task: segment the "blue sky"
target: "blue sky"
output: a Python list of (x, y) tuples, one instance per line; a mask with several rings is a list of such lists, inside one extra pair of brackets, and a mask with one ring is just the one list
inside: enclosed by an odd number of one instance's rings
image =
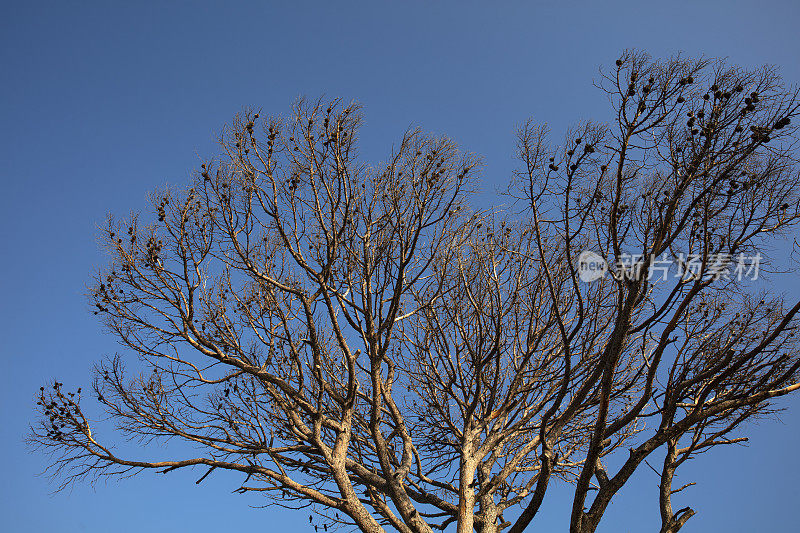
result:
[[(166, 183), (183, 184), (204, 155), (214, 155), (214, 135), (243, 105), (263, 108), (263, 114), (284, 112), (298, 95), (356, 98), (365, 106), (366, 126), (361, 138), (363, 156), (379, 160), (411, 124), (449, 136), (485, 158), (484, 192), (475, 202), (488, 204), (511, 175), (514, 126), (529, 116), (550, 123), (556, 135), (578, 120), (609, 118), (606, 97), (592, 85), (600, 66), (610, 66), (623, 48), (640, 48), (660, 57), (677, 52), (725, 58), (744, 66), (778, 64), (788, 84), (800, 83), (798, 20), (800, 5), (793, 1), (553, 2), (293, 2), (279, 3), (125, 2), (2, 2), (0, 11), (0, 313), (2, 371), (0, 375), (0, 515), (7, 531), (156, 531), (278, 530), (307, 526), (306, 513), (254, 508), (262, 503), (257, 497), (231, 495), (238, 479), (217, 476), (195, 486), (196, 473), (145, 476), (52, 495), (53, 485), (39, 475), (45, 460), (28, 452), (23, 442), (39, 385), (55, 377), (73, 387), (85, 385), (93, 362), (119, 348), (100, 328), (82, 295), (92, 269), (105, 262), (96, 245), (97, 229), (109, 211), (121, 215), (146, 207), (146, 193)], [(791, 397), (781, 422), (767, 419), (752, 427), (750, 448), (730, 448), (698, 459), (683, 476), (698, 483), (676, 505), (691, 504), (698, 512), (684, 531), (766, 531), (796, 527), (795, 505), (798, 500), (800, 409)], [(603, 531), (651, 531), (658, 514), (655, 479), (643, 478), (613, 504)], [(556, 493), (548, 495), (547, 509), (535, 524), (549, 531), (567, 530), (566, 502)], [(797, 299), (800, 285), (782, 288)]]

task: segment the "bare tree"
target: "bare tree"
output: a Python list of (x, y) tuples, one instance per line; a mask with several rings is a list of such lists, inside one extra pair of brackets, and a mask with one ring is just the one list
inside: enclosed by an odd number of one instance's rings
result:
[[(743, 442), (742, 424), (776, 409), (771, 400), (797, 389), (800, 360), (795, 330), (800, 303), (790, 303), (727, 271), (729, 258), (755, 255), (788, 234), (800, 218), (792, 120), (798, 112), (797, 93), (785, 88), (772, 68), (748, 71), (705, 60), (652, 60), (642, 53), (626, 52), (600, 80), (616, 113), (611, 125), (586, 123), (571, 130), (561, 145), (549, 145), (546, 127), (527, 122), (518, 130), (520, 168), (509, 190), (515, 213), (476, 212), (468, 206), (480, 162), (448, 140), (408, 131), (383, 164), (368, 166), (355, 153), (361, 116), (357, 105), (300, 101), (286, 120), (244, 113), (221, 136), (222, 159), (203, 164), (191, 189), (154, 194), (155, 222), (110, 220), (102, 240), (114, 259), (95, 279), (90, 295), (107, 329), (141, 361), (128, 378), (121, 355), (98, 364), (92, 391), (121, 434), (147, 442), (166, 440), (192, 443), (202, 454), (177, 445), (135, 457), (116, 452), (83, 411), (81, 389), (69, 393), (60, 382), (40, 392), (41, 423), (32, 428), (30, 442), (53, 455), (51, 471), (65, 485), (80, 479), (204, 466), (201, 481), (217, 468), (241, 474), (240, 492), (259, 491), (273, 504), (314, 510), (309, 520), (316, 530), (352, 525), (363, 531), (427, 532), (455, 526), (458, 532), (525, 531), (540, 509), (551, 480), (574, 488), (570, 531), (594, 532), (613, 497), (647, 459), (658, 466), (662, 533), (678, 531), (695, 512), (689, 507), (673, 509), (675, 470), (689, 458), (721, 445)], [(582, 282), (579, 255), (586, 249), (611, 259), (611, 275)], [(665, 259), (682, 267), (680, 275), (658, 279), (650, 274)]]

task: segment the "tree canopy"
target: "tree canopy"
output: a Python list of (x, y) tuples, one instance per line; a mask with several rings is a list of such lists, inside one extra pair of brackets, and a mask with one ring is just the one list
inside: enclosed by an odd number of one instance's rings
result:
[[(154, 193), (152, 214), (109, 221), (101, 240), (113, 259), (93, 279), (89, 297), (105, 327), (124, 346), (121, 354), (98, 363), (90, 395), (55, 382), (39, 392), (40, 421), (31, 429), (30, 443), (53, 456), (50, 470), (64, 485), (83, 479), (204, 466), (201, 481), (217, 468), (241, 474), (240, 492), (259, 492), (273, 505), (314, 509), (310, 521), (316, 530), (353, 526), (363, 531), (429, 532), (454, 526), (458, 532), (520, 532), (530, 527), (552, 483), (569, 484), (574, 497), (568, 522), (573, 533), (595, 531), (612, 499), (646, 460), (657, 456), (662, 533), (678, 531), (695, 512), (690, 506), (673, 509), (674, 473), (686, 460), (719, 446), (745, 441), (744, 422), (777, 409), (771, 400), (798, 389), (797, 303), (731, 271), (732, 260), (764, 255), (765, 246), (790, 238), (800, 216), (796, 139), (797, 91), (784, 86), (774, 68), (746, 70), (717, 61), (676, 57), (658, 61), (632, 50), (603, 72), (597, 86), (608, 94), (613, 120), (578, 124), (554, 143), (547, 127), (528, 120), (517, 131), (518, 170), (508, 183), (509, 210), (478, 211), (471, 206), (482, 163), (449, 139), (408, 130), (383, 162), (370, 164), (358, 155), (361, 108), (338, 100), (298, 101), (285, 118), (244, 111), (223, 131), (220, 156), (204, 162), (188, 188)], [(113, 435), (93, 431), (94, 404), (116, 421), (117, 434), (148, 442), (176, 440), (195, 445), (196, 455), (171, 456), (173, 448), (143, 447), (136, 456), (118, 454)], [(609, 260), (610, 275), (584, 281), (579, 258), (585, 250)], [(672, 264), (677, 275), (653, 276), (657, 261)], [(138, 357), (134, 372), (125, 372), (125, 360)]]

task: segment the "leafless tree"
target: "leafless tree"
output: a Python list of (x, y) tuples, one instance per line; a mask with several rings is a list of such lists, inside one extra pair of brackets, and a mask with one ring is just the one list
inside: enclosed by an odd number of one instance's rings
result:
[[(746, 440), (741, 430), (748, 420), (777, 410), (772, 400), (797, 389), (800, 354), (795, 334), (799, 307), (730, 272), (727, 258), (756, 255), (788, 235), (800, 218), (793, 118), (798, 114), (797, 92), (784, 88), (773, 68), (748, 71), (705, 60), (652, 60), (643, 53), (626, 52), (599, 81), (615, 112), (610, 125), (588, 123), (572, 128), (561, 144), (549, 144), (547, 128), (528, 121), (518, 130), (519, 169), (509, 190), (514, 212), (475, 212), (469, 205), (480, 163), (449, 140), (408, 131), (385, 162), (373, 167), (360, 160), (355, 149), (362, 115), (354, 104), (299, 101), (286, 120), (245, 112), (221, 136), (222, 158), (202, 165), (190, 189), (154, 194), (154, 220), (109, 221), (102, 238), (113, 263), (99, 272), (90, 290), (96, 313), (129, 353), (141, 358), (129, 377), (120, 355), (98, 364), (92, 391), (121, 434), (142, 441), (140, 453), (121, 454), (93, 424), (82, 402), (85, 391), (68, 392), (58, 381), (38, 395), (42, 421), (32, 428), (30, 442), (53, 455), (51, 471), (65, 485), (78, 480), (203, 466), (201, 481), (217, 469), (241, 474), (240, 492), (260, 491), (270, 504), (311, 509), (315, 530), (352, 526), (364, 531), (428, 532), (453, 526), (460, 532), (525, 531), (540, 509), (551, 480), (574, 488), (570, 532), (594, 532), (611, 500), (642, 465), (657, 466), (662, 533), (678, 531), (695, 512), (689, 507), (673, 509), (675, 470), (688, 459), (716, 447)], [(611, 275), (584, 283), (578, 256), (585, 249), (610, 259)], [(657, 260), (682, 266), (681, 275), (653, 276)], [(149, 441), (192, 443), (148, 450)]]

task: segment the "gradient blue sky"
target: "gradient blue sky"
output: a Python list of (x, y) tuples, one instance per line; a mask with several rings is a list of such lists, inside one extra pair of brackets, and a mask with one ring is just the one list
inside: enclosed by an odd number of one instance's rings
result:
[[(197, 473), (153, 475), (50, 495), (53, 487), (40, 475), (44, 458), (28, 453), (23, 442), (39, 385), (56, 376), (72, 388), (85, 384), (91, 366), (100, 356), (118, 349), (113, 340), (103, 335), (82, 294), (91, 270), (104, 261), (96, 246), (97, 229), (108, 211), (122, 215), (145, 207), (146, 193), (166, 183), (183, 184), (204, 155), (214, 154), (213, 134), (243, 106), (263, 107), (263, 114), (284, 112), (297, 95), (328, 95), (360, 100), (367, 109), (362, 154), (379, 160), (410, 124), (448, 135), (485, 158), (484, 194), (476, 201), (489, 204), (493, 191), (505, 184), (511, 174), (514, 126), (529, 116), (549, 122), (556, 134), (578, 119), (607, 119), (607, 100), (592, 84), (599, 67), (611, 65), (622, 49), (634, 46), (661, 57), (681, 50), (688, 55), (724, 56), (741, 65), (777, 64), (789, 84), (800, 82), (798, 22), (800, 4), (794, 1), (548, 2), (408, 2), (164, 3), (16, 2), (0, 1), (0, 314), (0, 458), (0, 521), (6, 531), (275, 531), (308, 527), (306, 513), (258, 509), (259, 498), (231, 494), (239, 478), (214, 476), (196, 487)], [(751, 428), (753, 438), (749, 448), (730, 448), (695, 461), (680, 480), (699, 482), (676, 498), (678, 507), (691, 503), (698, 512), (684, 531), (762, 531), (795, 529), (798, 496), (800, 409), (793, 397), (781, 422), (766, 420)], [(613, 504), (603, 531), (653, 531), (658, 514), (655, 478), (643, 476)], [(568, 503), (556, 493), (548, 495), (545, 511), (534, 524), (547, 531), (566, 531)], [(782, 288), (796, 299), (800, 284)]]

